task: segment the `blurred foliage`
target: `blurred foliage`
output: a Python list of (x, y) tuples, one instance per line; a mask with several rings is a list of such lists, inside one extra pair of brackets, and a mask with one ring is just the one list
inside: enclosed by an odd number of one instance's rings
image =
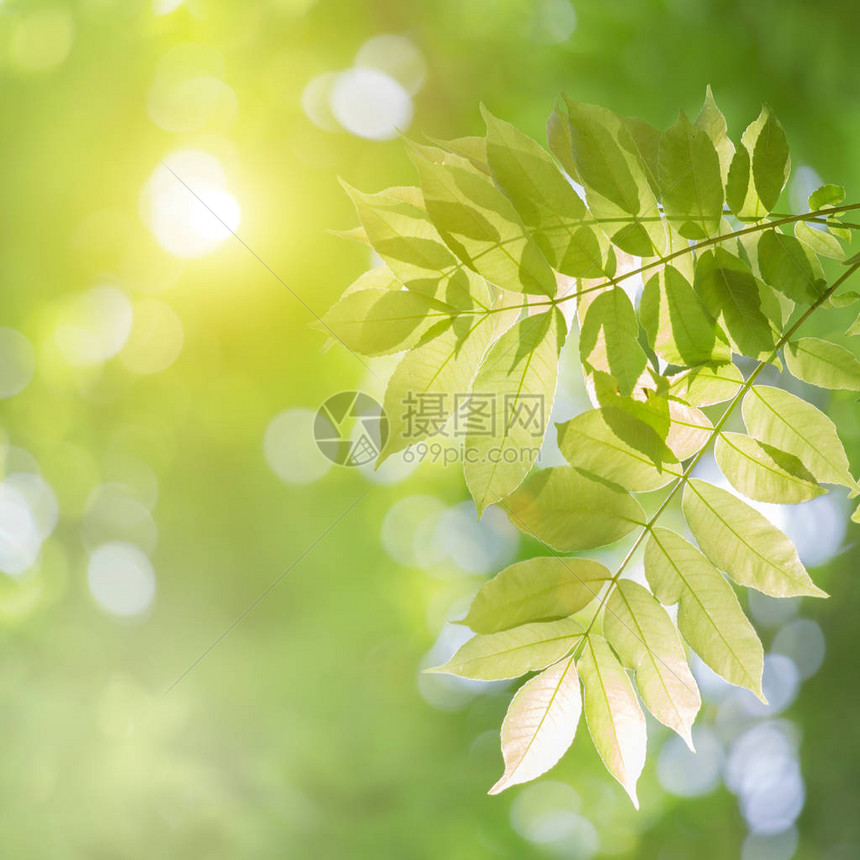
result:
[[(405, 33), (427, 58), (427, 81), (414, 100), (413, 130), (447, 138), (480, 131), (479, 101), (538, 138), (557, 91), (668, 125), (680, 105), (693, 113), (710, 81), (734, 132), (766, 100), (785, 124), (796, 165), (845, 183), (853, 201), (860, 186), (860, 112), (852, 86), (860, 8), (850, 0), (829, 3), (648, 0), (634, 4), (574, 0), (575, 27), (552, 17), (559, 4), (518, 0), (271, 0), (267, 2), (82, 0), (74, 3), (5, 0), (0, 8), (2, 91), (2, 325), (25, 334), (35, 350), (36, 372), (28, 388), (0, 402), (6, 474), (39, 468), (59, 499), (60, 519), (31, 570), (0, 581), (0, 710), (3, 728), (0, 809), (5, 854), (16, 857), (588, 857), (598, 843), (608, 857), (737, 858), (747, 830), (735, 797), (724, 788), (688, 801), (662, 789), (653, 755), (641, 781), (642, 812), (635, 814), (583, 744), (552, 773), (550, 789), (490, 799), (483, 794), (501, 767), (496, 733), (508, 696), (494, 689), (444, 713), (421, 696), (416, 671), (453, 603), (470, 595), (481, 581), (444, 561), (428, 571), (390, 559), (380, 543), (380, 528), (392, 504), (413, 493), (434, 494), (450, 506), (466, 498), (458, 470), (424, 467), (400, 484), (371, 483), (363, 471), (334, 468), (314, 484), (284, 484), (267, 465), (262, 442), (270, 421), (285, 409), (316, 406), (334, 391), (373, 383), (353, 357), (338, 349), (322, 353), (322, 337), (308, 325), (367, 264), (367, 252), (326, 232), (352, 225), (351, 206), (335, 177), (368, 191), (414, 178), (402, 146), (316, 128), (302, 111), (302, 92), (314, 76), (347, 68), (364, 40), (381, 33)], [(855, 525), (835, 558), (815, 574), (832, 599), (799, 611), (819, 621), (827, 642), (826, 660), (786, 715), (797, 724), (806, 792), (797, 857), (839, 860), (860, 854), (860, 741), (856, 733), (855, 617), (860, 606)], [(237, 232), (253, 251), (230, 238), (194, 260), (168, 254), (140, 218), (140, 195), (161, 160), (188, 148), (216, 155), (242, 214)], [(57, 335), (75, 298), (100, 284), (113, 285), (133, 308), (155, 300), (179, 317), (183, 333), (181, 354), (161, 372), (140, 374), (128, 352), (86, 365), (70, 363)], [(88, 553), (103, 532), (91, 522), (92, 491), (107, 483), (128, 486), (144, 509), (125, 540), (147, 545), (158, 586), (152, 609), (128, 621), (99, 609), (88, 588)], [(231, 89), (200, 122), (183, 122), (201, 107), (195, 92), (153, 121), (154, 85), (168, 51), (192, 43), (201, 68)], [(860, 465), (860, 416), (852, 398), (833, 396), (828, 410), (842, 430), (854, 469)], [(562, 841), (552, 840), (560, 808)], [(776, 628), (763, 627), (766, 648)]]

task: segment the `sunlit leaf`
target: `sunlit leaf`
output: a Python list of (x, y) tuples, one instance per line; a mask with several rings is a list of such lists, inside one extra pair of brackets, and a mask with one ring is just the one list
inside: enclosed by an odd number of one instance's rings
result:
[(429, 671), (446, 673), (479, 680), (495, 680), (515, 678), (531, 671), (542, 669), (565, 656), (579, 641), (584, 630), (580, 623), (570, 617), (559, 620), (527, 624), (510, 629), (484, 635), (478, 634), (469, 639), (448, 662)]
[(706, 251), (699, 256), (696, 267), (695, 289), (712, 315), (716, 318), (728, 335), (736, 352), (751, 357), (764, 357), (772, 352), (775, 345), (772, 312), (766, 305), (758, 283), (745, 262), (721, 248)]
[(507, 290), (531, 294), (554, 296), (557, 288), (552, 269), (538, 246), (528, 233), (511, 203), (486, 174), (465, 158), (438, 148), (409, 143), (409, 150), (418, 171), (428, 213), (443, 239), (462, 261), (489, 281)]
[(732, 354), (718, 326), (687, 279), (673, 265), (667, 264), (647, 281), (640, 301), (640, 318), (655, 352), (668, 363), (681, 366), (692, 366), (715, 362), (728, 362)]
[(375, 194), (366, 194), (343, 184), (353, 201), (369, 241), (399, 280), (412, 290), (439, 298), (457, 307), (468, 308), (484, 299), (480, 279), (451, 252), (428, 216), (420, 189), (395, 187)]
[(646, 751), (646, 729), (645, 720), (634, 691), (625, 671), (611, 650), (606, 640), (591, 633), (587, 638), (578, 666), (584, 689), (584, 709), (587, 725), (595, 747), (608, 770), (620, 783), (638, 809), (636, 784), (644, 766)]
[(558, 424), (558, 441), (560, 450), (571, 464), (615, 483), (633, 492), (643, 492), (663, 487), (680, 474), (680, 467), (675, 456), (652, 426), (626, 411), (615, 407), (604, 407), (583, 412), (564, 424)]
[(582, 362), (591, 370), (599, 370), (609, 374), (616, 380), (621, 395), (630, 395), (647, 363), (647, 359), (637, 340), (639, 325), (632, 303), (624, 290), (619, 287), (614, 287), (597, 296), (588, 307), (581, 329), (580, 340), (580, 354)]
[(668, 404), (670, 419), (670, 425), (666, 440), (667, 445), (677, 458), (682, 461), (692, 456), (702, 449), (711, 439), (713, 424), (699, 408), (682, 403), (676, 400), (670, 400)]
[(796, 456), (819, 482), (838, 484), (854, 489), (856, 484), (849, 471), (849, 462), (832, 420), (813, 405), (782, 389), (756, 385), (745, 396), (742, 405), (743, 419), (750, 434), (759, 440)]
[(752, 626), (744, 614), (730, 584), (699, 550), (675, 532), (662, 528), (654, 528), (646, 547), (644, 564), (646, 577), (658, 600), (666, 606), (679, 603), (678, 626), (685, 640), (712, 670), (730, 682), (747, 688), (762, 699), (763, 648)]
[(645, 514), (640, 504), (627, 492), (617, 485), (584, 473), (571, 466), (564, 466), (540, 470), (528, 478), (510, 498), (506, 506), (511, 522), (521, 530), (559, 551), (572, 552), (596, 548), (619, 540), (645, 522)]
[(594, 599), (611, 576), (609, 570), (599, 562), (582, 558), (566, 558), (555, 556), (543, 556), (516, 563), (505, 569), (483, 585), (473, 600), (468, 613), (462, 622), (477, 633), (488, 634), (533, 622), (547, 621), (566, 617), (582, 609)]
[(693, 124), (682, 112), (677, 122), (661, 135), (659, 151), (659, 177), (664, 210), (681, 236), (691, 239), (703, 239), (718, 233), (724, 199), (719, 159), (713, 143), (707, 132)]
[(509, 494), (519, 485), (535, 463), (548, 423), (556, 387), (559, 353), (566, 334), (566, 325), (560, 311), (554, 309), (536, 316), (526, 317), (506, 332), (493, 346), (479, 368), (472, 387), (466, 413), (462, 420), (466, 427), (464, 471), (467, 485), (479, 511)]
[(379, 462), (411, 445), (441, 432), (455, 409), (458, 396), (468, 392), (479, 364), (485, 355), (495, 333), (493, 321), (485, 316), (462, 316), (455, 320), (442, 320), (429, 329), (419, 343), (404, 356), (390, 377), (385, 393), (384, 408), (389, 424), (388, 438)]
[(432, 325), (443, 319), (449, 319), (453, 309), (422, 294), (404, 290), (369, 289), (348, 294), (332, 307), (323, 318), (324, 329), (334, 333), (337, 338), (351, 350), (366, 355), (381, 355), (406, 349), (418, 342), (425, 331)]
[(713, 367), (701, 367), (678, 374), (672, 381), (670, 388), (670, 394), (694, 406), (707, 406), (726, 401), (736, 395), (744, 380), (740, 370), (734, 364), (723, 364)]
[(619, 227), (611, 227), (608, 221), (605, 228), (613, 242), (621, 249), (640, 256), (649, 256), (666, 248), (666, 230), (659, 220), (638, 220), (658, 213), (657, 202), (640, 159), (636, 157), (637, 147), (630, 133), (619, 116), (603, 108), (566, 99), (572, 155), (579, 179), (585, 187), (590, 211), (597, 218), (618, 219)]
[(775, 597), (806, 596), (827, 596), (811, 580), (790, 540), (762, 515), (727, 491), (700, 480), (691, 479), (684, 490), (683, 509), (688, 525), (705, 555), (719, 568), (725, 571), (739, 584), (751, 587)]
[(844, 260), (846, 255), (843, 247), (838, 238), (828, 231), (817, 229), (803, 221), (798, 221), (794, 228), (795, 237), (816, 253), (826, 257), (838, 260)]
[(502, 121), (483, 108), (484, 118), (487, 124), (487, 155), (494, 179), (511, 201), (542, 251), (558, 271), (574, 277), (597, 277), (603, 272), (608, 246), (603, 232), (581, 222), (588, 216), (585, 205), (544, 149), (509, 123)]
[(816, 211), (828, 206), (838, 205), (846, 198), (846, 192), (843, 186), (832, 184), (825, 184), (820, 187), (811, 193), (808, 199), (808, 203), (810, 211)]
[(860, 314), (858, 316), (848, 329), (847, 328), (846, 334), (853, 336), (860, 335)]
[(645, 704), (658, 720), (678, 733), (692, 749), (691, 727), (701, 705), (698, 688), (687, 663), (686, 655), (675, 626), (666, 611), (646, 589), (631, 580), (621, 580), (607, 602), (604, 624), (604, 633), (624, 666), (634, 671), (636, 684)]
[(552, 666), (527, 682), (514, 695), (503, 722), (501, 732), (502, 751), (505, 763), (505, 775), (490, 789), (489, 794), (497, 794), (511, 786), (535, 779), (555, 765), (573, 741), (582, 711), (581, 689), (573, 657)]
[(806, 305), (812, 304), (820, 297), (825, 284), (820, 264), (816, 256), (795, 237), (786, 235), (776, 230), (767, 230), (762, 233), (758, 243), (758, 259), (761, 275), (768, 284), (794, 301)]
[(765, 107), (762, 114), (766, 119), (756, 137), (752, 157), (752, 170), (755, 186), (761, 201), (768, 213), (774, 209), (790, 172), (789, 148), (783, 128), (769, 108)]
[(823, 493), (812, 474), (796, 456), (743, 434), (723, 432), (718, 439), (715, 448), (715, 457), (720, 468), (733, 487), (750, 499), (774, 503), (792, 504), (810, 500)]
[(860, 391), (860, 361), (846, 348), (834, 343), (816, 338), (802, 338), (786, 344), (785, 357), (788, 369), (795, 377), (813, 385), (824, 388)]
[(727, 124), (724, 116), (715, 103), (710, 85), (708, 85), (703, 105), (694, 123), (707, 133), (716, 150), (719, 159), (722, 184), (725, 185), (728, 179), (728, 174), (735, 148), (727, 133)]

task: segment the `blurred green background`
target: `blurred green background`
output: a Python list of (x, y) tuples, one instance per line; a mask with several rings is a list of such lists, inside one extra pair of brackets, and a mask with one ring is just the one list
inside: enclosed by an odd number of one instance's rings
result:
[[(0, 321), (0, 823), (3, 856), (66, 858), (185, 857), (622, 858), (852, 859), (860, 855), (860, 687), (855, 666), (860, 527), (847, 525), (841, 496), (770, 513), (793, 536), (831, 601), (749, 602), (768, 652), (766, 709), (697, 668), (706, 699), (694, 758), (652, 721), (638, 814), (600, 764), (583, 730), (563, 763), (541, 781), (489, 799), (484, 792), (502, 772), (497, 733), (511, 690), (419, 674), (419, 668), (449, 655), (463, 635), (452, 624), (482, 579), (527, 550), (502, 516), (476, 521), (457, 467), (393, 465), (379, 472), (331, 467), (312, 446), (311, 415), (327, 396), (354, 387), (380, 395), (384, 360), (369, 370), (308, 326), (370, 262), (366, 249), (330, 234), (355, 222), (337, 176), (366, 191), (415, 180), (394, 129), (446, 138), (481, 132), (479, 101), (538, 138), (559, 90), (666, 126), (681, 108), (694, 114), (710, 82), (736, 137), (767, 100), (785, 125), (793, 153), (792, 205), (799, 208), (819, 178), (859, 189), (858, 4), (723, 0), (259, 0), (81, 0), (75, 3), (5, 0), (0, 4), (2, 297)], [(806, 392), (839, 423), (855, 472), (860, 468), (860, 416), (854, 399)], [(558, 398), (565, 418), (583, 404), (572, 357)], [(849, 309), (809, 328), (830, 335), (852, 317)], [(249, 245), (244, 247), (192, 196), (192, 189)]]

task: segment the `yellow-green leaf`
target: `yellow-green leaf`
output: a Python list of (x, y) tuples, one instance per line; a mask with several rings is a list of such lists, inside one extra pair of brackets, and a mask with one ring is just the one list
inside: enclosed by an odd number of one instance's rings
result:
[(553, 309), (539, 315), (525, 318), (510, 329), (495, 343), (478, 369), (471, 391), (466, 415), (462, 417), (466, 430), (464, 473), (467, 485), (479, 511), (509, 494), (521, 483), (536, 461), (548, 423), (556, 387), (559, 354), (566, 334), (566, 325), (560, 310)]
[(652, 426), (626, 411), (614, 406), (585, 411), (569, 421), (558, 425), (558, 441), (561, 452), (572, 465), (602, 477), (634, 492), (645, 492), (664, 486), (682, 473), (676, 457)]
[(691, 123), (682, 112), (678, 121), (661, 135), (659, 151), (659, 178), (664, 210), (681, 236), (691, 239), (705, 239), (719, 232), (724, 197), (719, 157), (712, 141), (707, 132)]
[(715, 457), (720, 468), (733, 487), (750, 499), (773, 503), (794, 504), (815, 498), (824, 492), (817, 484), (814, 476), (795, 455), (740, 433), (722, 432), (715, 446)]
[(691, 285), (679, 270), (667, 263), (645, 283), (640, 304), (640, 317), (654, 351), (669, 364), (689, 367), (709, 363), (730, 361), (731, 351), (722, 332)]
[(570, 617), (558, 620), (538, 623), (531, 623), (494, 633), (474, 636), (466, 642), (448, 662), (427, 671), (447, 673), (478, 680), (498, 680), (518, 677), (528, 672), (544, 668), (565, 656), (578, 642), (584, 631), (582, 625)]
[(580, 340), (580, 354), (582, 362), (591, 371), (597, 370), (610, 374), (618, 383), (619, 392), (624, 396), (633, 393), (635, 385), (647, 363), (646, 355), (638, 343), (639, 324), (632, 303), (624, 290), (619, 287), (613, 287), (597, 296), (587, 308), (581, 329)]
[(696, 125), (704, 130), (710, 138), (716, 150), (720, 164), (721, 179), (724, 186), (727, 182), (728, 174), (735, 148), (727, 133), (727, 124), (724, 116), (716, 104), (709, 84), (706, 90), (706, 96), (702, 107), (695, 121)]
[(743, 376), (737, 366), (729, 363), (711, 367), (700, 367), (680, 373), (672, 379), (669, 392), (671, 396), (676, 397), (693, 406), (703, 407), (726, 401), (735, 396), (743, 383)]
[(501, 728), (501, 744), (505, 767), (505, 773), (490, 790), (488, 794), (497, 794), (510, 786), (530, 781), (543, 774), (555, 765), (573, 742), (582, 710), (581, 688), (573, 657), (553, 665), (528, 681), (514, 695)]
[(611, 572), (603, 565), (590, 559), (543, 556), (516, 563), (503, 570), (480, 588), (462, 622), (477, 633), (488, 634), (533, 622), (547, 621), (567, 617), (582, 609), (592, 601), (611, 577)]
[(822, 388), (860, 391), (860, 361), (846, 348), (828, 341), (815, 338), (802, 338), (786, 345), (785, 357), (788, 370), (798, 379)]
[(763, 231), (758, 243), (758, 259), (761, 275), (768, 284), (794, 301), (806, 305), (813, 304), (820, 296), (825, 285), (820, 264), (816, 256), (795, 237), (786, 235), (775, 229)]
[(427, 210), (434, 224), (447, 244), (464, 263), (491, 282), (504, 289), (520, 293), (554, 296), (557, 290), (555, 277), (548, 262), (533, 238), (529, 235), (511, 203), (486, 174), (465, 158), (438, 148), (409, 143), (410, 154), (418, 170)]
[(443, 320), (428, 330), (419, 343), (403, 357), (389, 379), (384, 398), (384, 408), (389, 424), (389, 436), (379, 462), (411, 445), (441, 432), (455, 409), (457, 396), (468, 391), (478, 366), (487, 351), (495, 332), (493, 320), (485, 316), (464, 315), (452, 320)]
[(645, 522), (645, 514), (640, 504), (627, 492), (617, 485), (580, 471), (570, 465), (539, 470), (527, 479), (508, 501), (506, 508), (511, 522), (521, 530), (559, 551), (573, 552), (595, 548), (616, 542)]
[(682, 507), (688, 524), (701, 549), (714, 565), (723, 570), (736, 582), (775, 597), (806, 596), (822, 597), (827, 595), (812, 582), (791, 541), (762, 515), (727, 491), (700, 480), (690, 479), (684, 492)]
[(770, 354), (775, 346), (773, 312), (766, 304), (758, 283), (745, 262), (721, 248), (703, 252), (699, 257), (696, 265), (695, 288), (705, 305), (729, 336), (735, 352), (751, 357), (762, 357)]
[(744, 398), (742, 406), (743, 419), (750, 434), (759, 440), (796, 456), (819, 482), (843, 485), (853, 490), (858, 486), (850, 473), (848, 460), (834, 424), (831, 419), (813, 405), (782, 389), (766, 386), (753, 386)]
[(632, 686), (623, 668), (605, 640), (591, 633), (587, 639), (578, 665), (584, 688), (584, 708), (587, 725), (595, 747), (604, 764), (629, 795), (634, 805), (638, 809), (636, 784), (644, 766), (647, 739), (645, 720)]
[(688, 665), (685, 652), (676, 628), (666, 611), (646, 589), (631, 580), (621, 580), (607, 602), (604, 620), (604, 634), (624, 665), (635, 672), (636, 684), (646, 706), (660, 722), (677, 732), (692, 749), (691, 728), (701, 705), (699, 691)]
[(512, 125), (497, 118), (483, 107), (482, 111), (487, 125), (486, 152), (494, 179), (511, 201), (535, 240), (554, 267), (562, 273), (576, 277), (597, 277), (604, 273), (608, 247), (604, 234), (593, 226), (582, 223), (588, 214), (584, 204), (548, 154), (541, 146)]
[(730, 584), (699, 550), (675, 532), (662, 528), (654, 528), (646, 547), (644, 564), (646, 577), (658, 600), (665, 605), (679, 604), (678, 625), (683, 637), (710, 668), (731, 683), (745, 687), (763, 699), (761, 684), (763, 669), (763, 648), (751, 624), (744, 614)]

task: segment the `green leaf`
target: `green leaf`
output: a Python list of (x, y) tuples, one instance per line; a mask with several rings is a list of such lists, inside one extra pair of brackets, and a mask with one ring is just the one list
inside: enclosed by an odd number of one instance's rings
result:
[(487, 125), (487, 155), (494, 179), (511, 201), (540, 248), (558, 271), (573, 277), (597, 277), (604, 272), (608, 245), (602, 232), (582, 223), (588, 214), (585, 206), (569, 183), (543, 148), (512, 125), (497, 118), (483, 107), (482, 111)]
[(354, 293), (372, 289), (385, 290), (400, 290), (403, 285), (387, 265), (378, 265), (364, 272), (342, 292), (341, 298)]
[(485, 635), (478, 634), (469, 639), (448, 662), (427, 671), (445, 673), (478, 680), (498, 680), (515, 678), (531, 671), (542, 669), (564, 657), (579, 641), (584, 631), (582, 625), (574, 619), (565, 618), (558, 620), (540, 623), (532, 623)]
[(719, 159), (722, 184), (727, 184), (729, 170), (735, 150), (734, 145), (727, 135), (727, 124), (724, 116), (715, 103), (710, 85), (707, 86), (705, 101), (695, 121), (696, 125), (706, 132), (714, 145)]
[(848, 329), (847, 328), (846, 334), (853, 336), (860, 335), (860, 314), (858, 316)]
[(646, 171), (640, 159), (636, 157), (637, 146), (621, 117), (603, 108), (566, 99), (572, 157), (580, 180), (585, 188), (590, 211), (597, 218), (616, 219), (623, 225), (611, 231), (610, 239), (621, 249), (638, 256), (649, 256), (666, 249), (666, 234), (664, 226), (659, 220), (643, 221), (638, 219), (658, 214), (657, 201), (647, 179)]
[(772, 503), (793, 504), (809, 500), (820, 495), (824, 492), (817, 484), (813, 475), (796, 456), (743, 434), (723, 432), (715, 445), (715, 457), (720, 468), (733, 487), (750, 499)]
[(795, 237), (817, 254), (841, 261), (845, 260), (845, 251), (836, 236), (826, 230), (818, 229), (803, 221), (798, 221), (794, 226)]
[(684, 492), (682, 506), (689, 526), (700, 547), (710, 561), (730, 575), (736, 582), (775, 597), (806, 596), (827, 596), (811, 580), (790, 540), (764, 517), (748, 505), (728, 492), (701, 480), (690, 479)]
[(850, 306), (860, 300), (860, 293), (853, 291), (846, 291), (844, 292), (832, 295), (823, 303), (825, 307), (840, 309)]
[(571, 465), (592, 473), (634, 492), (645, 492), (663, 487), (681, 473), (676, 457), (652, 426), (623, 410), (612, 406), (586, 411), (558, 426), (558, 442), (560, 450)]
[(646, 729), (645, 720), (632, 686), (622, 666), (612, 652), (606, 640), (599, 636), (592, 634), (587, 637), (583, 653), (578, 665), (584, 688), (584, 708), (587, 725), (595, 747), (604, 764), (629, 795), (634, 805), (638, 809), (636, 784), (643, 768), (646, 754)]
[(645, 522), (645, 514), (640, 504), (628, 493), (616, 485), (568, 466), (538, 470), (508, 500), (506, 507), (511, 522), (521, 530), (559, 551), (573, 552), (595, 548), (616, 542)]
[(731, 210), (743, 220), (758, 220), (764, 217), (774, 208), (789, 175), (790, 165), (787, 143), (783, 129), (769, 108), (765, 107), (757, 119), (747, 127), (742, 136), (741, 143), (734, 156), (729, 172), (727, 187), (727, 201)]
[(690, 284), (677, 268), (666, 263), (645, 285), (640, 303), (640, 318), (654, 351), (670, 365), (691, 366), (715, 362), (725, 362), (730, 360), (731, 352), (719, 328)]
[(661, 136), (659, 152), (659, 181), (663, 192), (662, 201), (666, 215), (673, 219), (673, 224), (682, 237), (693, 239), (704, 239), (719, 233), (724, 199), (719, 157), (708, 133), (691, 123), (682, 112), (678, 121)]
[(389, 422), (389, 436), (377, 464), (409, 446), (441, 432), (456, 406), (457, 395), (468, 391), (477, 369), (495, 335), (494, 322), (486, 316), (464, 316), (452, 320), (444, 320), (435, 324), (415, 347), (404, 356), (390, 377), (385, 393), (384, 410)]
[(582, 362), (591, 371), (598, 370), (609, 374), (616, 380), (620, 394), (630, 395), (647, 364), (647, 357), (638, 342), (639, 324), (632, 303), (624, 290), (619, 287), (614, 287), (599, 294), (588, 307), (581, 327), (580, 342), (580, 354)]
[(573, 742), (582, 709), (580, 684), (573, 657), (554, 665), (528, 681), (515, 694), (508, 709), (501, 730), (501, 742), (505, 768), (504, 774), (489, 791), (491, 795), (499, 793), (508, 787), (535, 779), (553, 767)]
[(744, 380), (740, 370), (734, 364), (723, 364), (715, 367), (701, 367), (680, 373), (677, 377), (673, 377), (670, 388), (670, 395), (678, 398), (694, 406), (708, 406), (729, 400), (736, 395)]
[(471, 390), (468, 409), (473, 420), (465, 419), (468, 429), (466, 437), (464, 471), (467, 485), (479, 511), (511, 493), (522, 481), (536, 461), (548, 423), (556, 387), (559, 353), (566, 335), (566, 324), (560, 310), (553, 309), (539, 315), (525, 318), (506, 332), (493, 346), (479, 368)]
[(477, 168), (488, 175), (491, 171), (488, 164), (486, 138), (478, 136), (467, 136), (448, 140), (441, 140), (429, 137), (427, 138), (434, 146), (460, 156), (468, 160)]
[(575, 182), (581, 185), (581, 181), (579, 177), (573, 157), (568, 111), (564, 98), (559, 98), (556, 103), (554, 111), (547, 120), (546, 132), (549, 151), (553, 154), (569, 177)]
[(754, 358), (768, 356), (775, 350), (774, 326), (769, 316), (771, 312), (764, 304), (759, 285), (746, 263), (721, 248), (702, 252), (697, 261), (695, 281), (695, 288), (705, 305), (727, 333), (735, 352)]
[(762, 113), (766, 118), (756, 138), (752, 159), (752, 168), (755, 186), (761, 201), (768, 213), (774, 209), (790, 173), (789, 147), (783, 128), (769, 108), (765, 107)]
[(472, 602), (468, 613), (462, 622), (478, 634), (494, 633), (524, 624), (565, 618), (587, 606), (599, 593), (605, 583), (611, 579), (611, 572), (603, 565), (590, 559), (543, 556), (516, 563), (503, 570), (480, 588)]
[(788, 370), (798, 379), (821, 388), (860, 391), (860, 361), (848, 350), (840, 345), (816, 338), (802, 338), (786, 345), (785, 357)]
[(788, 236), (775, 229), (764, 231), (758, 241), (758, 259), (761, 275), (768, 284), (794, 301), (806, 305), (813, 304), (822, 294), (825, 283), (822, 270), (817, 258), (796, 237)]
[(428, 216), (420, 190), (416, 188), (391, 188), (375, 194), (365, 194), (342, 183), (353, 202), (370, 243), (398, 279), (412, 290), (440, 298), (457, 307), (468, 308), (481, 301), (485, 292), (480, 278), (472, 272), (451, 252)]
[(645, 588), (630, 580), (621, 580), (607, 601), (603, 632), (624, 666), (635, 671), (636, 684), (645, 704), (659, 721), (679, 734), (693, 750), (691, 728), (701, 704), (698, 688), (687, 663), (686, 655), (674, 624), (665, 610)]
[(405, 290), (371, 289), (350, 293), (340, 300), (324, 315), (322, 322), (325, 329), (334, 333), (337, 338), (352, 351), (371, 356), (397, 352), (408, 348), (418, 342), (424, 332), (432, 325), (452, 313), (453, 309), (425, 295)]
[(853, 490), (858, 485), (850, 474), (848, 460), (834, 424), (831, 419), (813, 405), (782, 389), (758, 385), (752, 387), (744, 398), (742, 405), (743, 419), (750, 434), (759, 440), (796, 456), (818, 481), (845, 486)]
[(825, 184), (810, 194), (808, 201), (810, 211), (816, 211), (829, 206), (837, 205), (844, 201), (846, 194), (845, 187), (833, 184)]
[(678, 626), (685, 640), (712, 670), (731, 683), (747, 688), (764, 701), (761, 685), (763, 669), (763, 648), (752, 626), (744, 614), (729, 583), (699, 550), (675, 532), (662, 528), (654, 528), (646, 548), (644, 562), (646, 578), (659, 601), (665, 605), (679, 603)]
[(740, 217), (745, 208), (747, 198), (751, 196), (753, 205), (758, 203), (754, 190), (750, 191), (751, 162), (749, 152), (743, 144), (737, 148), (732, 158), (726, 182), (726, 202), (732, 212)]
[(557, 289), (555, 277), (543, 253), (528, 233), (511, 203), (486, 174), (472, 164), (469, 160), (437, 148), (410, 143), (409, 152), (418, 170), (428, 214), (446, 243), (464, 263), (491, 282), (506, 290), (529, 294), (555, 296)]
[(659, 176), (659, 156), (661, 136), (660, 131), (642, 119), (630, 117), (620, 117), (622, 124), (628, 134), (620, 136), (619, 142), (628, 152), (634, 156), (634, 160), (644, 172), (649, 186), (655, 197), (659, 198), (661, 191)]

